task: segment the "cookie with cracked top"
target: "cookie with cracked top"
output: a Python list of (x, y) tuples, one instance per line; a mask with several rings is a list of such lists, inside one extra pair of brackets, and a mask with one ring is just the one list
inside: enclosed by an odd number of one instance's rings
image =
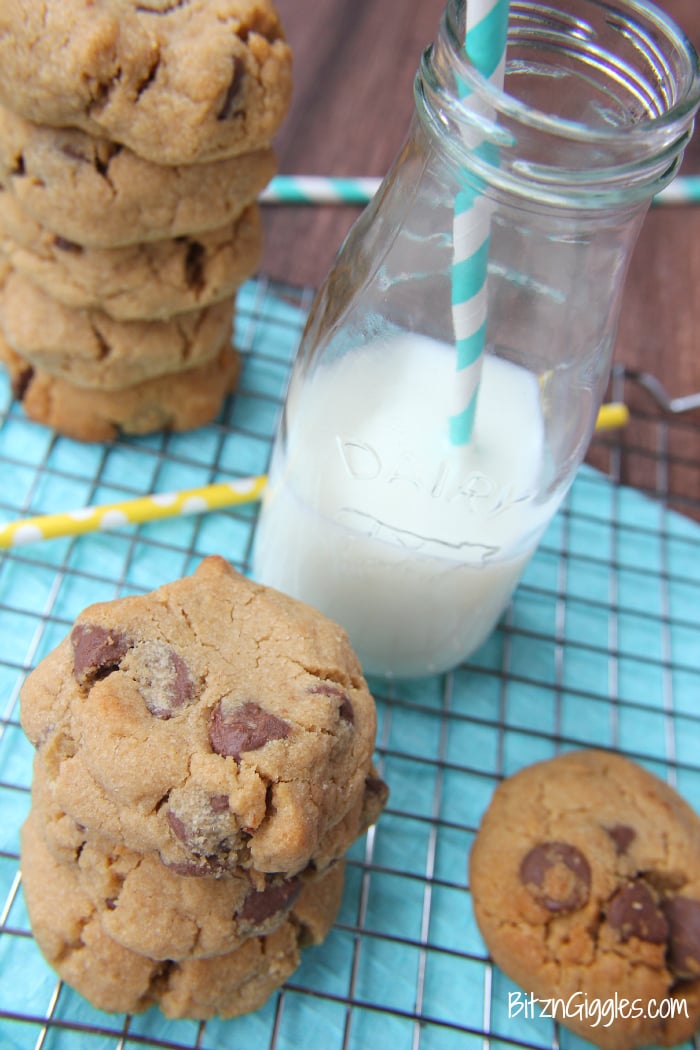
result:
[(226, 397), (236, 387), (241, 369), (241, 357), (235, 348), (226, 344), (213, 360), (197, 367), (161, 376), (127, 387), (112, 391), (78, 386), (34, 366), (11, 349), (0, 333), (0, 361), (9, 373), (12, 391), (29, 418), (75, 440), (86, 442), (110, 442), (122, 434), (147, 434), (162, 430), (185, 431), (209, 424), (219, 413)]
[(57, 861), (72, 867), (81, 891), (90, 898), (106, 934), (121, 946), (156, 959), (204, 958), (233, 951), (251, 936), (264, 936), (276, 929), (288, 915), (307, 882), (320, 877), (314, 869), (290, 878), (241, 871), (224, 875), (220, 873), (192, 877), (164, 866), (157, 853), (139, 854), (121, 847), (102, 849), (86, 839), (85, 830), (55, 807), (42, 762), (35, 762), (32, 789), (32, 808), (46, 846)]
[(193, 574), (150, 593), (92, 606), (81, 613), (67, 638), (30, 673), (22, 692), (20, 720), (46, 768), (55, 804), (85, 829), (87, 836), (143, 853), (156, 851), (173, 870), (190, 874), (245, 870), (294, 876), (312, 864), (319, 872), (339, 858), (379, 812), (385, 799), (372, 765), (376, 726), (375, 705), (344, 631), (314, 609), (243, 577), (219, 556), (207, 557)]
[(157, 378), (200, 367), (216, 359), (225, 345), (231, 345), (235, 294), (203, 308), (178, 314), (167, 320), (142, 320), (118, 321), (102, 310), (71, 308), (57, 301), (20, 273), (10, 270), (0, 280), (0, 328), (8, 345), (33, 366), (76, 386), (115, 391)]
[(22, 828), (21, 857), (23, 890), (34, 937), (47, 962), (57, 970), (58, 975), (100, 1010), (139, 1013), (155, 1003), (168, 1018), (206, 1019), (217, 1015), (228, 1019), (259, 1009), (299, 965), (301, 948), (321, 942), (328, 933), (337, 914), (343, 891), (343, 864), (337, 865), (313, 884), (302, 889), (289, 914), (275, 930), (263, 937), (251, 936), (234, 951), (208, 958), (155, 960), (125, 948), (107, 935), (90, 897), (82, 889), (75, 866), (58, 863), (46, 847), (36, 813), (32, 812)]
[(44, 125), (76, 127), (123, 144), (145, 158), (161, 164), (190, 164), (243, 153), (268, 146), (287, 110), (291, 94), (291, 56), (275, 7), (267, 0), (75, 0), (69, 4), (61, 0), (29, 5), (19, 0), (4, 0), (0, 12), (0, 102), (28, 119)]
[(105, 139), (99, 139), (77, 129), (46, 127), (26, 120), (0, 106), (0, 191), (13, 198), (32, 219), (67, 241), (94, 248), (117, 247), (194, 234), (231, 224), (255, 199), (277, 170), (276, 158), (270, 148), (203, 164), (171, 167), (146, 161), (125, 147)]
[[(39, 754), (35, 754), (32, 793), (33, 804), (40, 813), (43, 836), (52, 855), (62, 864), (76, 864), (87, 844), (106, 855), (122, 847), (115, 847), (114, 840), (94, 830), (89, 837), (85, 827), (62, 810), (55, 801), (51, 785)], [(325, 834), (314, 855), (314, 860), (304, 872), (304, 877), (310, 879), (334, 864), (347, 848), (348, 844), (377, 822), (388, 799), (388, 787), (372, 765), (365, 780), (364, 793), (360, 804), (355, 804), (342, 819)], [(173, 862), (169, 869), (180, 875), (203, 877), (211, 875), (221, 877), (225, 870), (196, 861)], [(247, 884), (253, 884), (259, 888), (268, 884), (267, 876), (249, 869), (243, 874)]]
[[(476, 919), (494, 961), (509, 977), (540, 1000), (578, 1004), (579, 1010), (559, 1008), (558, 1021), (606, 1050), (627, 1050), (652, 1044), (670, 1046), (689, 1038), (700, 1026), (700, 818), (671, 787), (639, 765), (614, 752), (572, 751), (520, 770), (498, 786), (476, 836), (470, 859), (470, 885)], [(612, 1004), (615, 995), (637, 1004), (634, 1010), (618, 1009)], [(609, 1014), (601, 1019), (587, 1004), (605, 1003)], [(659, 1003), (666, 1016), (654, 1017)]]
[(244, 282), (254, 274), (259, 264), (262, 247), (262, 225), (259, 208), (252, 204), (233, 222), (223, 227), (193, 235), (113, 248), (90, 248), (58, 236), (32, 219), (10, 194), (0, 194), (0, 254), (18, 274), (40, 288), (46, 295), (72, 309), (102, 311), (116, 321), (150, 320), (167, 321), (178, 315), (195, 311), (225, 299), (230, 300)]

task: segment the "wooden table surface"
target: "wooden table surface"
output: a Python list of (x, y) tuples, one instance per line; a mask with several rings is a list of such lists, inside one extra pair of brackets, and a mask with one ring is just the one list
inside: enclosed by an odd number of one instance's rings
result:
[[(277, 0), (277, 6), (295, 57), (295, 83), (292, 107), (276, 142), (281, 174), (361, 175), (383, 176), (401, 144), (413, 109), (412, 82), (422, 49), (434, 39), (444, 0)], [(700, 391), (700, 205), (653, 207), (647, 216), (633, 256), (626, 286), (614, 360), (629, 368), (653, 373), (674, 397)], [(359, 209), (339, 206), (312, 207), (267, 205), (265, 209), (266, 244), (262, 270), (271, 277), (295, 284), (317, 286), (330, 266), (336, 252)], [(680, 25), (700, 52), (700, 0), (661, 0), (661, 5)], [(700, 174), (700, 129), (686, 151), (683, 174)], [(686, 494), (700, 498), (700, 471), (682, 484), (698, 490)], [(700, 463), (700, 426), (692, 428), (698, 438), (694, 454)], [(699, 424), (700, 412), (690, 418)]]

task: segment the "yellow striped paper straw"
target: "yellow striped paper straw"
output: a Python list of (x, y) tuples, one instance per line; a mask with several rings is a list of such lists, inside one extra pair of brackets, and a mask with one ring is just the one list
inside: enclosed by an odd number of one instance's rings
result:
[(139, 524), (166, 518), (196, 514), (254, 501), (260, 498), (267, 480), (266, 475), (252, 477), (175, 492), (149, 495), (121, 502), (29, 518), (0, 527), (0, 548), (10, 548), (38, 541), (116, 528), (132, 524)]
[(618, 429), (626, 426), (630, 418), (629, 408), (623, 403), (617, 402), (611, 402), (600, 407), (596, 422), (596, 430)]
[[(149, 495), (115, 503), (26, 518), (0, 526), (0, 549), (6, 549), (40, 541), (78, 535), (96, 531), (102, 531), (174, 517), (192, 515), (260, 500), (267, 482), (266, 474), (181, 491)], [(600, 408), (595, 429), (610, 429), (624, 427), (630, 418), (627, 406), (621, 403), (609, 403)]]

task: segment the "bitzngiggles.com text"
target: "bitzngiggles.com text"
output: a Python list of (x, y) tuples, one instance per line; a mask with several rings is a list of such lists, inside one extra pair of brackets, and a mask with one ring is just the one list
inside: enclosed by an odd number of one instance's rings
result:
[(565, 998), (539, 998), (527, 993), (518, 991), (508, 993), (508, 1017), (512, 1019), (519, 1016), (525, 1019), (533, 1019), (537, 1017), (551, 1018), (564, 1024), (569, 1020), (585, 1021), (592, 1027), (609, 1027), (617, 1020), (652, 1019), (667, 1020), (679, 1016), (688, 1017), (688, 1005), (684, 999), (666, 998), (657, 1000), (636, 998), (632, 999), (616, 994), (608, 998), (592, 997), (583, 992), (576, 992)]

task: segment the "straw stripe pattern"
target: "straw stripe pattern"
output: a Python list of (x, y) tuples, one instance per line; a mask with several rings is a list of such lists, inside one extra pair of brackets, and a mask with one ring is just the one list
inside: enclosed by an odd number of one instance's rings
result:
[[(453, 233), (452, 295), (452, 313), (457, 357), (458, 381), (455, 392), (455, 405), (449, 421), (449, 435), (452, 445), (465, 445), (471, 440), (483, 359), (487, 321), (487, 275), (490, 232), (490, 206), (488, 201), (474, 190), (465, 189), (457, 194), (455, 201)], [(509, 0), (486, 0), (478, 4), (473, 1), (467, 5), (466, 48), (468, 57), (483, 76), (502, 83), (509, 8)]]
[(700, 176), (679, 176), (653, 199), (653, 204), (695, 204), (700, 203)]
[(363, 204), (368, 202), (376, 192), (381, 180), (377, 178), (367, 177), (333, 177), (298, 175), (279, 175), (274, 177), (260, 196), (260, 200), (267, 203), (326, 204)]
[(38, 541), (111, 529), (172, 517), (196, 514), (254, 501), (260, 498), (266, 485), (266, 476), (260, 475), (176, 492), (151, 494), (122, 502), (29, 518), (0, 527), (0, 549), (19, 546)]
[[(270, 204), (310, 205), (339, 204), (363, 205), (369, 202), (378, 190), (382, 179), (373, 177), (297, 176), (278, 175), (274, 177), (260, 196), (260, 202)], [(671, 184), (654, 197), (653, 205), (690, 204), (700, 204), (700, 176), (678, 176)]]
[(469, 59), (484, 77), (491, 79), (501, 64), (505, 50), (509, 9), (509, 0), (485, 0), (480, 4), (474, 0), (467, 0), (466, 49)]

